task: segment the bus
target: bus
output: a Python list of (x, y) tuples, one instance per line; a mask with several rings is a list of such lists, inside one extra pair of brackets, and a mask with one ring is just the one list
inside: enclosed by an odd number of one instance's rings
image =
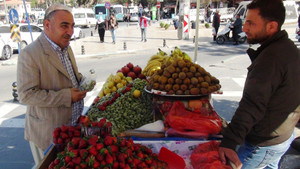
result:
[(113, 5), (112, 8), (114, 9), (115, 13), (115, 14), (117, 21), (124, 21), (124, 9), (123, 5), (116, 4), (118, 5)]
[(110, 15), (112, 12), (116, 14), (116, 12), (113, 8), (113, 7), (108, 8), (110, 9), (105, 8), (105, 4), (103, 3), (99, 4), (96, 4), (94, 7), (95, 15), (97, 19), (98, 20), (101, 16), (105, 21), (105, 19), (109, 19)]

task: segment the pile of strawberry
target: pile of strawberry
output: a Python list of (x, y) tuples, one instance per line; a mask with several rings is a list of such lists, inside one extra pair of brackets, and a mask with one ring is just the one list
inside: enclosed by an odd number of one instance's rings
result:
[(109, 169), (148, 169), (148, 168), (155, 169), (164, 169), (168, 168), (167, 163), (160, 161), (155, 153), (152, 153), (151, 149), (147, 148), (147, 147), (140, 144), (135, 144), (132, 139), (118, 138), (110, 136), (107, 136), (103, 139), (93, 134), (92, 136), (80, 138), (81, 137), (73, 137), (62, 152), (58, 153), (56, 159), (49, 165), (48, 169), (65, 168), (80, 168)]
[(78, 125), (74, 126), (68, 126), (62, 125), (61, 127), (57, 127), (53, 132), (53, 143), (60, 146), (63, 150), (67, 143), (71, 141), (73, 137), (81, 137), (82, 135), (87, 136), (94, 134), (99, 136), (103, 138), (108, 135), (112, 135), (111, 134), (112, 123), (108, 121), (104, 118), (97, 122), (91, 122), (88, 116), (80, 116), (78, 120)]

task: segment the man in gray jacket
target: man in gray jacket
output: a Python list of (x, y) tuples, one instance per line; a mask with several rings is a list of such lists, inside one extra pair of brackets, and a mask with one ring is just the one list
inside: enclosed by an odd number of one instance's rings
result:
[(300, 80), (300, 58), (299, 51), (292, 41), (288, 37), (287, 31), (280, 30), (285, 18), (285, 8), (281, 0), (254, 0), (247, 6), (248, 10), (245, 24), (243, 30), (247, 35), (249, 44), (255, 44), (259, 43), (261, 46), (256, 51), (252, 49), (248, 49), (248, 53), (252, 62), (249, 67), (242, 98), (236, 111), (230, 123), (226, 129), (220, 146), (219, 153), (222, 162), (226, 164), (226, 159), (233, 162), (239, 168), (247, 169), (264, 168), (278, 168), (278, 164), (282, 155), (287, 151), (294, 138), (294, 129), (300, 117), (300, 92), (299, 88)]
[(80, 91), (79, 86), (82, 76), (78, 71), (73, 52), (69, 44), (73, 31), (74, 23), (73, 16), (70, 9), (62, 5), (52, 5), (45, 11), (44, 30), (37, 40), (30, 44), (24, 49), (21, 52), (18, 59), (17, 72), (17, 76), (18, 90), (20, 98), (20, 102), (27, 105), (25, 124), (25, 139), (29, 141), (31, 149), (36, 165), (42, 160), (44, 151), (51, 145), (52, 139), (52, 134), (55, 128), (64, 125), (68, 125), (75, 124), (83, 109), (83, 99), (86, 95), (86, 91)]

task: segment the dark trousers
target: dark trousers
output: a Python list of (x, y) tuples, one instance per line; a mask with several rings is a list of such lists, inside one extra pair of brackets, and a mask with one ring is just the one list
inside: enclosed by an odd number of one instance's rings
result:
[(98, 33), (100, 38), (100, 42), (104, 42), (105, 30), (104, 28), (100, 28), (99, 30), (98, 28)]
[(213, 40), (215, 41), (216, 39), (219, 27), (215, 27), (216, 35), (213, 36)]
[(235, 43), (238, 43), (239, 35), (238, 34), (240, 33), (236, 32), (233, 32), (233, 39)]

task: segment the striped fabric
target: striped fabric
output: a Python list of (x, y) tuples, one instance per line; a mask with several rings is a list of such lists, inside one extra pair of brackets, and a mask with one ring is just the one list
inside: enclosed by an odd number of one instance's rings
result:
[[(70, 60), (68, 52), (68, 46), (63, 49), (62, 49), (56, 44), (48, 38), (46, 34), (43, 31), (43, 34), (45, 37), (49, 42), (59, 57), (64, 67), (68, 73), (72, 81), (72, 84), (73, 88), (79, 88), (79, 82), (78, 82), (74, 73), (74, 72), (71, 61)], [(81, 100), (72, 104), (72, 125), (75, 125), (79, 116), (80, 116), (83, 110), (84, 104), (83, 100)]]

